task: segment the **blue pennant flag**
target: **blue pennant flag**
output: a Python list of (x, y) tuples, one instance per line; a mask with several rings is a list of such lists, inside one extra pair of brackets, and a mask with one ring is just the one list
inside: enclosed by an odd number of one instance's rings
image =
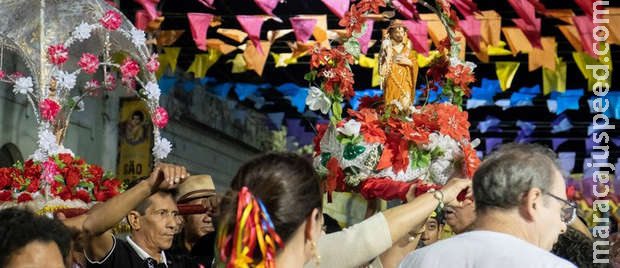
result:
[(161, 92), (161, 94), (167, 94), (170, 90), (177, 82), (179, 79), (178, 77), (174, 76), (162, 76), (159, 81), (159, 84), (158, 82)]
[(185, 92), (189, 92), (193, 91), (194, 87), (195, 86), (194, 81), (185, 81), (183, 85)]
[(299, 89), (295, 95), (286, 97), (287, 98), (291, 101), (291, 105), (295, 107), (296, 107), (298, 112), (303, 113), (305, 109), (306, 105), (305, 101), (308, 94), (308, 88), (299, 88)]
[(226, 99), (227, 96), (229, 92), (233, 85), (232, 83), (222, 83), (210, 88), (212, 92), (222, 99)]
[(533, 99), (534, 99), (536, 95), (534, 94), (516, 92), (511, 95), (510, 102), (510, 107), (532, 106), (533, 106)]
[(571, 129), (572, 125), (570, 121), (565, 114), (563, 114), (559, 116), (552, 122), (552, 128), (551, 133), (555, 134), (556, 133), (567, 131)]
[(280, 112), (276, 113), (268, 113), (267, 116), (273, 124), (277, 130), (281, 129), (282, 126), (282, 122), (284, 118), (285, 114), (284, 112)]
[(204, 86), (205, 85), (208, 83), (216, 83), (217, 81), (217, 79), (213, 77), (207, 77), (209, 76), (202, 78), (199, 80), (200, 85)]
[(562, 144), (566, 142), (569, 139), (567, 138), (552, 138), (552, 146), (554, 151), (557, 151), (558, 147)]
[(492, 132), (502, 132), (502, 129), (498, 126), (501, 121), (497, 118), (492, 116), (487, 116), (485, 120), (480, 122), (479, 123), (477, 127), (481, 133)]
[(575, 163), (576, 153), (574, 152), (561, 152), (559, 153), (558, 154), (558, 160), (557, 158), (558, 163), (566, 175), (567, 174), (571, 174), (572, 170), (574, 169)]
[(276, 90), (280, 92), (285, 96), (295, 96), (300, 89), (301, 88), (297, 85), (292, 83), (286, 83), (276, 87)]
[(520, 88), (518, 92), (521, 93), (527, 94), (531, 94), (536, 95), (541, 94), (540, 85), (536, 84), (538, 85), (536, 85), (532, 87), (524, 87)]
[(254, 84), (242, 83), (237, 83), (235, 87), (235, 92), (237, 95), (239, 100), (242, 101), (246, 99), (249, 95), (251, 95), (257, 91), (259, 87), (258, 86)]

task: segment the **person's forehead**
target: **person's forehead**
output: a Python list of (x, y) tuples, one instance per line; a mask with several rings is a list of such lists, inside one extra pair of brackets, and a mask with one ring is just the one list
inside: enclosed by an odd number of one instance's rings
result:
[(159, 194), (155, 194), (149, 197), (150, 205), (147, 209), (154, 210), (166, 209), (171, 210), (177, 210), (177, 206), (172, 197), (170, 194), (160, 193)]

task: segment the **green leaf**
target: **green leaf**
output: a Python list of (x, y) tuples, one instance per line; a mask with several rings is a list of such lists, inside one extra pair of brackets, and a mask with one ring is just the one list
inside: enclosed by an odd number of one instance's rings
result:
[(60, 175), (55, 175), (54, 178), (54, 180), (60, 183), (65, 183), (65, 182), (64, 178)]
[(304, 76), (304, 80), (308, 81), (310, 82), (315, 80), (317, 75), (317, 70), (311, 70), (311, 71), (305, 74)]
[(340, 121), (341, 121), (342, 111), (342, 107), (340, 102), (334, 102), (332, 105), (332, 109), (333, 117), (337, 119), (336, 124)]
[(357, 144), (361, 142), (363, 138), (361, 135), (357, 135), (359, 136), (355, 136), (352, 141), (352, 143)]
[(423, 153), (423, 154), (419, 156), (418, 162), (418, 166), (421, 168), (425, 168), (429, 166), (430, 166), (431, 157), (429, 153)]
[(430, 154), (431, 154), (431, 158), (435, 159), (443, 156), (444, 154), (444, 152), (438, 147), (434, 147), (436, 148), (432, 150)]
[(68, 100), (68, 106), (72, 109), (74, 109), (76, 105), (76, 103), (72, 98)]
[(94, 190), (94, 184), (92, 182), (80, 181), (78, 185), (80, 187), (88, 189), (90, 192), (93, 188)]
[(352, 142), (352, 139), (348, 138), (344, 138), (340, 141), (342, 145), (343, 144), (347, 144)]
[(368, 26), (366, 23), (362, 24), (362, 27), (359, 33), (354, 31), (352, 32), (352, 36), (356, 39), (358, 39), (362, 37), (365, 33), (367, 29)]
[(344, 47), (346, 52), (352, 55), (353, 57), (358, 58), (361, 53), (361, 48), (359, 43), (357, 39), (353, 37), (350, 37), (343, 45)]

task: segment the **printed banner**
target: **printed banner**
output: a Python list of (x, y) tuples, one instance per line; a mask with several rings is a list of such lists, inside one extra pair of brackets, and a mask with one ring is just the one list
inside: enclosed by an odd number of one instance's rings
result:
[(152, 161), (151, 148), (153, 141), (152, 126), (152, 122), (148, 108), (142, 100), (135, 98), (122, 98), (120, 104), (119, 132), (118, 141), (118, 149), (117, 176), (122, 182), (129, 183), (137, 179), (144, 178), (150, 175)]

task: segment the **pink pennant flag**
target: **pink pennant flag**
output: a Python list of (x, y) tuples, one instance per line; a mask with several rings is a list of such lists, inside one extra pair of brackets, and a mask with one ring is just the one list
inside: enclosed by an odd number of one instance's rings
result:
[[(149, 18), (149, 16), (146, 10), (137, 10), (135, 14), (135, 23), (134, 23), (136, 28), (142, 30), (146, 30), (149, 22), (154, 20)], [(162, 13), (161, 11), (157, 11), (157, 17), (161, 17)]]
[(534, 22), (535, 18), (535, 8), (533, 4), (532, 4), (527, 0), (508, 0), (508, 1), (520, 18), (524, 20), (529, 23), (530, 23)]
[(402, 22), (408, 28), (408, 36), (411, 42), (413, 49), (427, 57), (428, 55), (430, 45), (428, 41), (428, 29), (427, 22), (423, 20), (417, 21), (411, 20), (407, 20)]
[(372, 34), (372, 33), (374, 26), (374, 21), (369, 19), (367, 19), (365, 23), (366, 25), (366, 30), (364, 34), (357, 40), (359, 41), (361, 50), (363, 54), (366, 54), (370, 46), (369, 45)]
[(274, 16), (273, 11), (279, 2), (281, 0), (254, 0), (255, 3), (264, 11), (268, 14), (272, 16)]
[(459, 12), (465, 17), (473, 16), (475, 12), (476, 13), (479, 13), (476, 3), (473, 2), (473, 0), (449, 0), (447, 1), (454, 5)]
[(581, 42), (586, 53), (595, 58), (598, 58), (598, 55), (596, 55), (593, 48), (593, 44), (597, 43), (592, 33), (592, 29), (596, 27), (591, 17), (585, 16), (573, 16), (573, 21), (578, 31), (581, 38)]
[(459, 20), (459, 25), (467, 41), (467, 44), (472, 47), (475, 52), (480, 52), (481, 32), (481, 22), (473, 16), (469, 16), (464, 20)]
[(157, 12), (155, 6), (159, 1), (160, 0), (134, 0), (134, 2), (139, 3), (146, 11), (149, 17), (149, 21), (157, 18)]
[(248, 35), (250, 39), (254, 45), (257, 49), (260, 54), (264, 53), (261, 46), (260, 41), (260, 34), (262, 25), (264, 21), (264, 17), (260, 16), (242, 15), (237, 15), (236, 17), (238, 21), (241, 25), (243, 29)]
[(420, 18), (416, 6), (410, 3), (406, 0), (395, 0), (391, 2), (394, 6), (399, 12), (403, 16), (408, 19), (412, 19), (419, 20)]
[(591, 19), (593, 18), (593, 5), (596, 0), (574, 0), (575, 3), (584, 11), (587, 16)]
[(345, 13), (349, 10), (350, 0), (321, 0), (330, 10), (331, 11), (340, 18), (343, 18)]
[(533, 47), (542, 49), (541, 38), (541, 18), (536, 18), (533, 23), (531, 23), (523, 19), (511, 19), (521, 30), (527, 38), (532, 46)]
[(317, 23), (317, 20), (312, 18), (292, 17), (288, 20), (290, 20), (294, 33), (296, 37), (297, 41), (304, 43), (312, 36), (315, 27)]
[(214, 5), (212, 4), (214, 4), (214, 0), (197, 0), (201, 3), (207, 7), (211, 9), (215, 9)]
[(204, 13), (187, 13), (187, 15), (190, 25), (192, 36), (195, 42), (197, 47), (201, 50), (206, 51), (206, 43), (207, 31), (208, 27), (214, 16), (212, 14)]

